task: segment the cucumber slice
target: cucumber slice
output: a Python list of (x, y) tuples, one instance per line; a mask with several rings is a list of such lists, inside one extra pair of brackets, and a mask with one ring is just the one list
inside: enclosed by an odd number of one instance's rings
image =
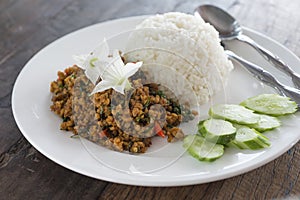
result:
[(209, 115), (214, 118), (224, 119), (226, 120), (240, 124), (254, 124), (258, 123), (259, 119), (260, 119), (258, 115), (253, 113), (255, 112), (240, 105), (228, 104), (219, 104), (221, 105), (216, 105), (211, 107), (209, 111)]
[(277, 94), (260, 94), (262, 95), (255, 96), (247, 99), (240, 104), (246, 107), (259, 113), (267, 114), (276, 116), (295, 113), (297, 111), (298, 107), (296, 102), (290, 100), (290, 98), (281, 96)]
[(232, 140), (229, 144), (229, 146), (233, 146), (242, 149), (250, 149), (255, 150), (268, 147), (270, 146), (270, 143), (268, 138), (260, 133), (254, 129), (247, 127), (248, 126), (235, 125), (237, 129), (236, 136), (234, 140)]
[(220, 119), (209, 119), (207, 120), (206, 120), (201, 123), (199, 123), (198, 128), (199, 133), (206, 139), (212, 142), (220, 144), (226, 144), (235, 138), (236, 130), (236, 129), (230, 122)]
[(189, 135), (185, 137), (183, 142), (184, 142), (183, 146), (186, 148), (188, 153), (195, 158), (201, 161), (206, 161), (210, 162), (215, 160), (221, 157), (224, 153), (224, 146), (219, 144), (212, 143), (208, 141), (204, 138), (198, 135)]
[(263, 131), (271, 130), (280, 126), (281, 124), (279, 120), (275, 117), (270, 116), (266, 115), (261, 115), (263, 114), (259, 115), (260, 117), (260, 119), (257, 124), (249, 125), (249, 127), (253, 128), (260, 132), (265, 132)]

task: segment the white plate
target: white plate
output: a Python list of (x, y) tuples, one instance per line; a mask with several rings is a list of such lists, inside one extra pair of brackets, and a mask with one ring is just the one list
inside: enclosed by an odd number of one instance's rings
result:
[[(15, 119), (19, 128), (28, 141), (39, 151), (53, 161), (71, 170), (94, 178), (113, 182), (133, 185), (154, 186), (172, 186), (196, 184), (214, 181), (241, 174), (261, 166), (280, 156), (295, 144), (299, 138), (300, 118), (298, 113), (291, 116), (282, 118), (284, 126), (266, 134), (270, 138), (272, 146), (266, 149), (255, 151), (228, 149), (223, 157), (212, 163), (199, 162), (185, 153), (173, 163), (164, 168), (147, 173), (142, 173), (123, 163), (127, 158), (133, 162), (140, 157), (109, 151), (104, 162), (100, 162), (87, 151), (81, 140), (70, 138), (71, 133), (59, 130), (60, 119), (51, 112), (49, 108), (51, 95), (49, 89), (50, 82), (56, 79), (56, 72), (72, 65), (73, 61), (71, 56), (88, 52), (94, 47), (96, 42), (101, 41), (103, 37), (108, 38), (113, 35), (132, 29), (146, 17), (138, 16), (101, 23), (76, 31), (63, 37), (48, 45), (39, 52), (28, 62), (19, 75), (14, 86), (12, 101), (12, 107)], [(254, 79), (237, 65), (226, 88), (227, 102), (237, 103), (248, 97), (258, 94), (273, 91)], [(246, 28), (245, 33), (250, 36), (263, 46), (271, 50), (278, 55), (292, 67), (299, 66), (300, 61), (294, 54), (278, 43), (263, 35)], [(271, 67), (254, 51), (241, 44), (234, 42), (229, 46), (244, 57), (265, 67), (285, 83), (290, 84), (289, 80), (285, 79), (283, 75)], [(147, 159), (142, 159), (145, 165), (154, 166), (159, 163), (148, 163)], [(121, 166), (118, 170), (108, 166), (115, 164)], [(160, 158), (155, 161), (160, 162)]]

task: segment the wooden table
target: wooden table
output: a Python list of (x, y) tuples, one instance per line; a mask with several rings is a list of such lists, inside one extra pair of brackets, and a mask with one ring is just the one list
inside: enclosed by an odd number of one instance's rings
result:
[[(12, 114), (11, 105), (11, 94), (14, 82), (18, 74), (28, 60), (39, 50), (47, 44), (68, 33), (80, 28), (103, 21), (130, 16), (168, 12), (172, 11), (191, 12), (202, 1), (188, 0), (102, 0), (96, 1), (88, 0), (84, 1), (76, 0), (3, 0), (0, 3), (0, 138), (0, 199), (136, 199), (264, 199), (300, 197), (300, 147), (299, 143), (275, 160), (264, 166), (245, 174), (224, 180), (205, 184), (180, 187), (158, 188), (121, 185), (93, 179), (76, 173), (64, 168), (50, 160), (41, 154), (26, 141), (17, 127)], [(233, 14), (244, 25), (270, 36), (300, 56), (300, 1), (260, 0), (247, 1), (243, 0), (213, 0), (207, 1), (223, 7)]]

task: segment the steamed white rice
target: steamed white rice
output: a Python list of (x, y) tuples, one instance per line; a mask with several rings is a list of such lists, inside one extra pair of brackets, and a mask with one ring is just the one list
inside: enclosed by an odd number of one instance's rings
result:
[(233, 68), (232, 63), (228, 60), (220, 43), (217, 31), (210, 25), (204, 22), (200, 17), (182, 13), (174, 12), (160, 15), (151, 16), (138, 25), (135, 31), (131, 33), (125, 52), (125, 59), (128, 61), (143, 61), (145, 65), (150, 71), (156, 81), (172, 89), (178, 98), (184, 99), (193, 104), (197, 103), (202, 104), (206, 103), (219, 91), (223, 89), (227, 81), (230, 72)]

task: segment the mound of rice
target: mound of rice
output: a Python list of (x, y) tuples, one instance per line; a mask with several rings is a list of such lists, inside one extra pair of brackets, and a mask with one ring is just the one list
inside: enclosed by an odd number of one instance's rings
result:
[(131, 33), (125, 51), (125, 59), (130, 62), (143, 61), (145, 66), (148, 66), (153, 75), (154, 79), (167, 87), (171, 87), (179, 98), (183, 98), (193, 104), (196, 103), (192, 99), (196, 98), (197, 103), (202, 104), (207, 103), (218, 91), (222, 90), (228, 78), (230, 72), (233, 68), (232, 63), (228, 60), (223, 48), (220, 44), (218, 33), (212, 26), (205, 22), (198, 16), (175, 12), (152, 16), (146, 19), (136, 27), (136, 30)]

